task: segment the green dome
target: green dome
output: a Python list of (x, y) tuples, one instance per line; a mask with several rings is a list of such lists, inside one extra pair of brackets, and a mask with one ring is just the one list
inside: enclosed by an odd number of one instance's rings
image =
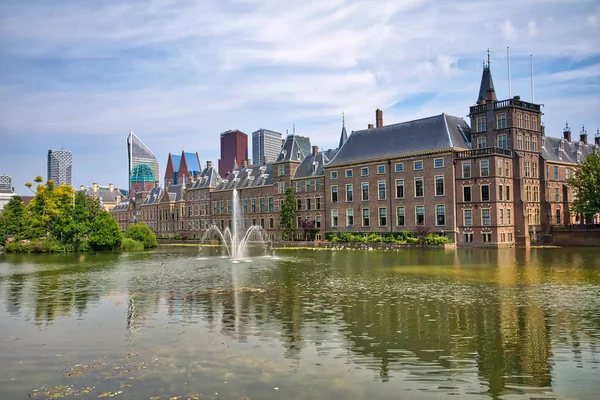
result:
[(140, 164), (131, 169), (130, 182), (134, 183), (139, 182), (154, 182), (155, 178), (154, 173), (151, 167), (145, 164)]

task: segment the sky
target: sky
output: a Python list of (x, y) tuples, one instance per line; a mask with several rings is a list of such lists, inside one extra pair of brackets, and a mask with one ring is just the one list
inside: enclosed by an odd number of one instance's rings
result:
[(73, 152), (73, 186), (110, 183), (126, 188), (128, 179), (126, 139), (130, 128), (150, 147), (158, 158), (162, 183), (168, 153), (198, 152), (203, 166), (210, 160), (216, 165), (219, 157), (219, 133), (237, 128), (248, 134), (261, 128), (297, 134), (310, 137), (313, 145), (328, 149), (337, 146), (344, 112), (347, 132), (366, 128), (375, 118), (375, 108), (383, 109), (384, 125), (445, 113), (465, 118), (477, 98), (483, 63), (491, 49), (491, 67), (498, 98), (508, 98), (507, 50), (510, 46), (512, 94), (531, 102), (530, 53), (534, 60), (535, 103), (543, 103), (543, 120), (548, 136), (560, 136), (567, 120), (576, 138), (584, 125), (592, 141), (600, 122), (600, 3), (596, 0), (487, 0), (368, 0), (226, 0), (71, 1), (1, 0), (0, 5), (0, 174), (11, 174), (17, 194), (29, 194), (23, 184), (39, 174), (46, 178), (48, 148), (62, 148)]

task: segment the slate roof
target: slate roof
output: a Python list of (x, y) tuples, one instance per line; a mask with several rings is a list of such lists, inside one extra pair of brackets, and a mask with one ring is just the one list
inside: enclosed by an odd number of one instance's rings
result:
[(201, 174), (199, 178), (195, 181), (189, 189), (191, 190), (198, 189), (206, 188), (215, 187), (221, 183), (222, 179), (213, 166), (204, 169)]
[(477, 101), (483, 98), (487, 100), (487, 92), (489, 88), (494, 89), (493, 98), (494, 101), (497, 101), (491, 71), (489, 65), (484, 67), (480, 86), (479, 95)]
[(128, 191), (116, 188), (114, 188), (112, 192), (108, 187), (104, 187), (98, 186), (98, 190), (94, 191), (93, 187), (77, 191), (84, 193), (86, 196), (98, 198), (102, 202), (108, 202), (110, 203), (117, 202), (118, 198), (124, 197), (128, 195)]
[(336, 165), (392, 158), (404, 155), (456, 148), (463, 149), (470, 149), (470, 128), (465, 121), (461, 118), (442, 113), (438, 115), (421, 119), (376, 128), (357, 131), (352, 132), (347, 141), (332, 159), (330, 165)]
[(340, 138), (339, 144), (338, 145), (338, 149), (340, 149), (347, 140), (348, 138), (345, 126), (345, 124), (343, 124), (341, 133)]
[(297, 140), (294, 134), (287, 136), (286, 140), (279, 155), (275, 161), (275, 163), (294, 161), (300, 162), (308, 155), (304, 155)]
[(163, 189), (160, 187), (156, 187), (151, 189), (147, 196), (142, 203), (142, 206), (147, 205), (151, 205), (158, 204), (160, 200)]
[[(578, 163), (585, 160), (586, 157), (591, 153), (600, 149), (600, 148), (593, 143), (591, 144), (585, 144), (579, 141), (572, 141), (570, 142), (562, 138), (549, 137), (547, 136), (542, 138), (542, 142), (541, 153), (543, 158), (550, 161), (572, 163)], [(577, 155), (579, 152), (579, 160)]]
[(273, 163), (268, 163), (263, 165), (256, 165), (238, 168), (231, 172), (215, 189), (215, 191), (230, 190), (266, 186), (273, 186)]
[(125, 198), (123, 199), (122, 199), (113, 207), (111, 211), (125, 211), (129, 209), (130, 201), (133, 201), (129, 198)]
[(170, 185), (167, 189), (167, 194), (169, 198), (169, 201), (180, 201), (184, 200), (184, 190), (181, 189), (185, 189), (184, 184), (177, 184), (175, 185)]
[(301, 164), (296, 170), (293, 179), (316, 177), (324, 176), (324, 166), (331, 162), (329, 157), (333, 157), (337, 151), (337, 149), (331, 150), (318, 152), (316, 155), (311, 154), (305, 158)]

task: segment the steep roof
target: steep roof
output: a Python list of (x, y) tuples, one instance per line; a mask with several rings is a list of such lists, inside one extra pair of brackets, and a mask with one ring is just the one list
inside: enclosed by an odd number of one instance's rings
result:
[(188, 169), (189, 172), (192, 173), (196, 172), (200, 172), (201, 170), (198, 154), (194, 153), (184, 152), (185, 159)]
[(324, 152), (319, 152), (315, 155), (311, 154), (304, 159), (300, 165), (296, 170), (293, 178), (297, 179), (300, 178), (304, 178), (324, 176), (324, 167), (329, 161)]
[(151, 205), (158, 204), (160, 200), (161, 195), (163, 191), (164, 190), (160, 187), (156, 187), (151, 189), (147, 196), (142, 203), (142, 206), (147, 205)]
[(125, 211), (129, 209), (129, 207), (131, 200), (130, 198), (125, 198), (121, 200), (112, 208), (111, 212), (112, 211)]
[(293, 161), (300, 162), (303, 160), (306, 155), (303, 153), (295, 135), (291, 134), (293, 135), (288, 135), (280, 153), (275, 162), (276, 163)]
[(268, 163), (263, 165), (257, 165), (238, 168), (231, 172), (215, 189), (214, 191), (239, 189), (273, 185), (273, 163)]
[(579, 141), (572, 141), (570, 142), (562, 138), (548, 137), (543, 137), (542, 140), (541, 152), (542, 156), (545, 160), (557, 162), (573, 163), (575, 164), (585, 160), (588, 155), (593, 152), (598, 152), (600, 148), (594, 144), (585, 144)]
[(189, 189), (191, 190), (198, 189), (215, 187), (221, 183), (222, 179), (214, 167), (211, 166), (206, 168), (202, 171), (200, 176), (192, 185)]
[(340, 136), (339, 144), (338, 145), (338, 149), (339, 149), (344, 145), (348, 138), (347, 132), (346, 131), (345, 124), (343, 124), (342, 129)]
[(94, 197), (98, 199), (102, 202), (110, 202), (108, 203), (116, 202), (120, 199), (128, 195), (128, 191), (117, 188), (115, 188), (111, 191), (109, 187), (97, 186), (97, 191), (92, 187), (77, 191), (84, 194), (89, 197)]
[(469, 138), (470, 134), (470, 129), (466, 122), (461, 118), (442, 113), (438, 115), (421, 119), (376, 128), (357, 131), (352, 132), (347, 141), (332, 159), (330, 165), (335, 165), (391, 158), (409, 154), (456, 148), (465, 149), (470, 148)]
[(497, 102), (491, 71), (489, 64), (488, 66), (484, 66), (483, 70), (478, 99), (476, 100), (478, 101), (483, 98), (483, 99), (487, 99), (487, 93), (489, 89), (494, 89), (493, 96), (493, 100)]
[(173, 164), (173, 172), (176, 173), (178, 172), (180, 167), (181, 161), (181, 156), (179, 155), (171, 155), (171, 157)]

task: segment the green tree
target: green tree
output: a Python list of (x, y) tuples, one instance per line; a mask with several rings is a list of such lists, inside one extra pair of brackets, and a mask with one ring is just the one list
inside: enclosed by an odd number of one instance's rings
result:
[(575, 198), (571, 207), (573, 212), (586, 216), (600, 213), (600, 155), (596, 153), (590, 153), (582, 163), (577, 166), (575, 174), (568, 180), (569, 185), (574, 189), (575, 194)]
[(8, 237), (14, 237), (16, 240), (29, 239), (31, 234), (29, 227), (31, 220), (24, 204), (20, 196), (13, 196), (0, 213), (0, 244), (5, 243)]
[(281, 208), (280, 213), (280, 217), (279, 226), (281, 238), (284, 240), (292, 240), (294, 232), (294, 222), (296, 203), (295, 197), (292, 188), (288, 187), (285, 192), (286, 196)]
[(92, 224), (89, 236), (89, 243), (92, 249), (97, 250), (111, 250), (120, 247), (122, 239), (122, 234), (119, 226), (116, 220), (106, 211), (101, 211), (95, 218)]
[(158, 246), (156, 237), (150, 228), (143, 222), (139, 222), (129, 226), (124, 236), (127, 238), (130, 238), (136, 241), (143, 243), (144, 248), (154, 248)]

